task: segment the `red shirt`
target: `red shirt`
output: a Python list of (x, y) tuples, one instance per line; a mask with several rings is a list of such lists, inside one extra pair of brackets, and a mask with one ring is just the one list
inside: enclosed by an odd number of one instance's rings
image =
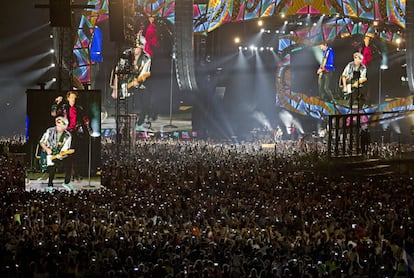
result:
[(74, 130), (76, 127), (77, 112), (76, 107), (72, 106), (70, 106), (69, 109), (69, 115), (68, 120), (69, 118), (69, 124), (67, 128), (67, 130)]
[(157, 31), (155, 24), (150, 24), (147, 28), (146, 32), (145, 33), (145, 41), (146, 39), (145, 47), (144, 51), (151, 57), (153, 56), (153, 52), (154, 48), (159, 46), (158, 36)]
[(367, 67), (367, 66), (370, 62), (372, 59), (372, 52), (370, 46), (367, 46), (363, 48), (362, 53), (363, 57), (362, 64)]

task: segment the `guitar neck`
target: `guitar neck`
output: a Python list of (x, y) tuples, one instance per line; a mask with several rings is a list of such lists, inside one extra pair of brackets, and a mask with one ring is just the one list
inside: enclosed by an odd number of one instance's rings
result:
[(323, 58), (322, 62), (320, 66), (321, 69), (325, 69), (325, 68), (329, 54), (330, 50), (328, 49)]
[(130, 82), (127, 84), (127, 89), (129, 89), (133, 87), (134, 86), (134, 82), (138, 83), (143, 81), (145, 79), (149, 77), (151, 73), (147, 72), (145, 73), (140, 74), (137, 78), (135, 78)]
[(59, 152), (61, 153), (56, 154), (51, 156), (51, 160), (55, 160), (57, 158), (61, 156), (63, 156), (67, 155), (72, 154), (74, 153), (74, 149), (68, 149), (70, 150)]

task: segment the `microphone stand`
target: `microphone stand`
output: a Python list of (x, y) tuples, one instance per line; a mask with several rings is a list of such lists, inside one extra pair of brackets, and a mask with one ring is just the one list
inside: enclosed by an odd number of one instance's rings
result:
[[(357, 127), (359, 124), (359, 106), (360, 98), (359, 93), (360, 95), (359, 86), (360, 72), (358, 71), (353, 71), (353, 73), (351, 81), (351, 85), (350, 104), (350, 109), (349, 136), (350, 134), (349, 151), (349, 152), (352, 157), (353, 147), (353, 139), (354, 119), (353, 117), (354, 113), (354, 93), (356, 93), (357, 103)], [(356, 81), (356, 89), (354, 92), (352, 86)]]
[(361, 130), (360, 119), (361, 115), (360, 114), (361, 104), (361, 100), (360, 81), (360, 73), (358, 70), (357, 78), (358, 76), (357, 83), (357, 119), (356, 128), (356, 148), (358, 155), (360, 151), (360, 128)]
[(92, 138), (91, 134), (89, 134), (88, 151), (88, 186), (92, 187), (91, 186), (91, 136)]

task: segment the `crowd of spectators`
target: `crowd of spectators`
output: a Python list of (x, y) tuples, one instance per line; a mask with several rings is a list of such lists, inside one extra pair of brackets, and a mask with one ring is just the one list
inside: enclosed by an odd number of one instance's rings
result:
[(254, 143), (237, 144), (203, 141), (183, 141), (162, 139), (139, 140), (133, 153), (116, 154), (114, 144), (106, 142), (102, 146), (102, 190), (81, 190), (73, 192), (58, 192), (24, 191), (26, 166), (4, 153), (0, 159), (1, 174), (0, 271), (2, 277), (413, 277), (414, 226), (413, 179), (408, 176), (370, 177), (325, 175), (317, 165), (322, 158), (320, 147), (309, 145), (304, 148), (296, 141), (280, 141), (273, 148)]

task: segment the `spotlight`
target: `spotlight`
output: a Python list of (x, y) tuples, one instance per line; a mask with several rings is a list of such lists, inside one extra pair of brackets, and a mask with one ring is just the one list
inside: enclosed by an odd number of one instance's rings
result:
[(50, 49), (50, 53), (54, 53), (56, 51), (54, 49)]
[(53, 83), (56, 82), (57, 79), (56, 78), (52, 78), (52, 79), (48, 81), (45, 83), (43, 88), (41, 89), (50, 89)]
[(55, 67), (55, 63), (51, 63), (50, 67), (51, 65), (51, 67)]

